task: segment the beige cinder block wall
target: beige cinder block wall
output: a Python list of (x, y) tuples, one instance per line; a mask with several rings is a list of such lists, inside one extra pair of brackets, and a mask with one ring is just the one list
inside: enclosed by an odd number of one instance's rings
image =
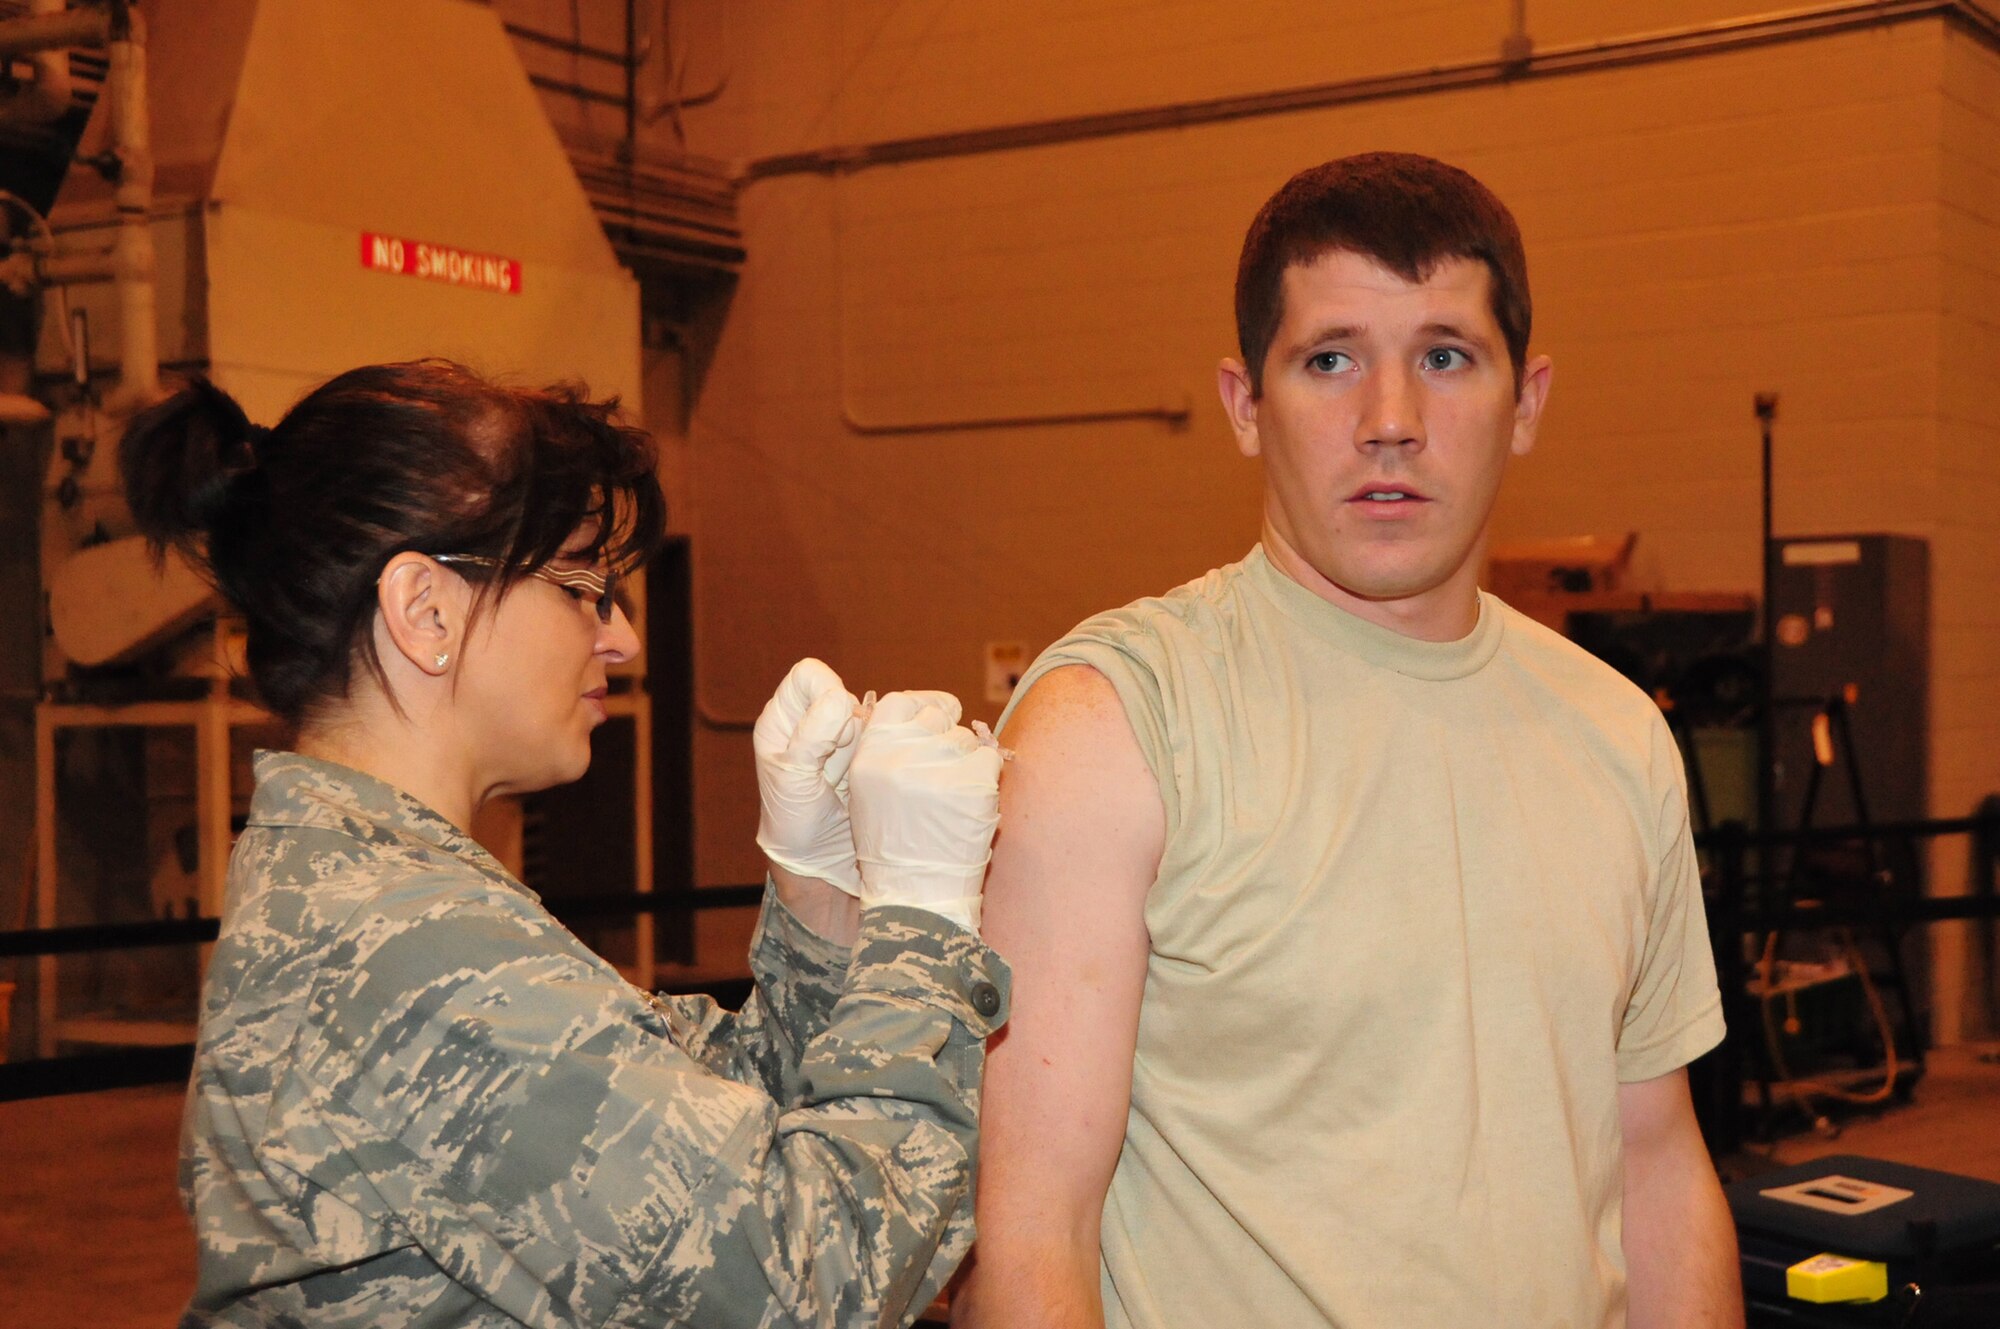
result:
[[(1422, 150), (1468, 166), (1511, 202), (1526, 232), (1537, 299), (1536, 343), (1558, 366), (1543, 444), (1514, 473), (1496, 520), (1500, 537), (1639, 530), (1645, 577), (1660, 588), (1750, 590), (1757, 575), (1755, 391), (1780, 391), (1778, 531), (1887, 530), (1929, 537), (1935, 565), (1933, 810), (1958, 814), (2000, 783), (1993, 682), (2000, 669), (2000, 614), (1991, 608), (2000, 448), (1994, 317), (2000, 55), (1944, 16), (1576, 73), (841, 171), (774, 167), (773, 156), (1271, 91), (1493, 58), (1506, 34), (1508, 5), (1447, 2), (1400, 14), (1358, 1), (1127, 3), (678, 3), (692, 85), (724, 87), (681, 119), (693, 151), (763, 165), (741, 198), (749, 260), (688, 433), (688, 522), (695, 539), (700, 690), (713, 719), (748, 719), (791, 658), (821, 653), (860, 687), (946, 686), (984, 717), (982, 643), (1018, 639), (1037, 649), (1089, 611), (1171, 585), (1244, 551), (1255, 536), (1257, 477), (1232, 450), (1212, 388), (1214, 360), (1232, 347), (1229, 288), (1242, 227), (1267, 192), (1303, 164), (1370, 147)], [(710, 727), (699, 737), (699, 875), (710, 882), (756, 874), (747, 735)], [(1764, 10), (1748, 2), (1598, 4), (1529, 3), (1528, 28), (1541, 51), (1697, 23), (1732, 24)], [(1939, 950), (1940, 1033), (1955, 1037), (1964, 994), (1954, 938)], [(1133, 418), (1027, 427), (942, 428), (981, 418), (1129, 412)], [(1965, 856), (1952, 845), (1939, 886), (1957, 889)], [(1181, 403), (1190, 411), (1178, 426), (1139, 413)]]
[[(1956, 32), (1945, 40), (1939, 77), (1941, 136), (1939, 207), (1941, 310), (1933, 544), (1932, 808), (1939, 815), (1958, 815), (2000, 787), (2000, 512), (2000, 55)], [(1940, 1035), (1992, 1033), (1993, 1000), (2000, 976), (1967, 964), (1973, 928), (1956, 925), (1938, 936)], [(1957, 852), (1939, 864), (1938, 888), (1949, 893), (1962, 889), (1966, 856)], [(1958, 972), (1968, 973), (1972, 984), (1951, 985)]]

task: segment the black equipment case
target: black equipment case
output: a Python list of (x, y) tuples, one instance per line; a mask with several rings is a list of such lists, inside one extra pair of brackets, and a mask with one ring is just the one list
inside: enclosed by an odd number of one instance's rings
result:
[[(1854, 1155), (1836, 1155), (1733, 1183), (1725, 1189), (1739, 1234), (1748, 1326), (1842, 1329), (1849, 1326), (1891, 1326), (1895, 1329), (2000, 1329), (2000, 1184)], [(1887, 1266), (1887, 1295), (1878, 1301), (1819, 1303), (1797, 1299), (1787, 1289), (1787, 1269), (1825, 1253)]]

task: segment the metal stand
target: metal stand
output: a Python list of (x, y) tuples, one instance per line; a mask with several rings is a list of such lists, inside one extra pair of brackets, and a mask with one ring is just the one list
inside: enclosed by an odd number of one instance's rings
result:
[[(1811, 721), (1815, 754), (1801, 802), (1797, 830), (1808, 837), (1814, 835), (1819, 796), (1826, 771), (1837, 763), (1845, 774), (1865, 865), (1862, 882), (1866, 891), (1894, 890), (1898, 874), (1887, 865), (1865, 794), (1858, 755), (1847, 714), (1853, 691), (1851, 684), (1818, 704)], [(1916, 1018), (1898, 930), (1885, 920), (1879, 928), (1877, 940), (1885, 952), (1889, 968), (1887, 983), (1895, 988), (1902, 1015), (1902, 1036), (1914, 1068), (1913, 1078), (1900, 1087), (1909, 1089), (1925, 1070), (1926, 1046)], [(1797, 844), (1786, 874), (1785, 898), (1796, 902), (1807, 883), (1812, 839)], [(1906, 855), (1909, 871), (1913, 877), (1921, 873), (1917, 854)], [(1906, 884), (1906, 894), (1923, 895), (1920, 879)], [(1873, 982), (1872, 975), (1860, 976)]]
[[(632, 691), (608, 695), (605, 703), (608, 716), (630, 716), (634, 729), (633, 790), (634, 809), (633, 826), (634, 891), (641, 895), (650, 895), (654, 889), (653, 761), (652, 744), (652, 700), (638, 679)], [(655, 940), (656, 918), (651, 912), (635, 914), (634, 966), (624, 976), (640, 989), (650, 990), (654, 984), (656, 965)]]
[[(230, 696), (227, 672), (217, 667), (203, 696), (193, 700), (102, 704), (42, 702), (36, 706), (35, 911), (37, 927), (52, 928), (58, 924), (58, 782), (56, 778), (56, 737), (59, 730), (74, 728), (138, 727), (193, 728), (195, 735), (199, 910), (204, 917), (221, 914), (231, 842), (230, 734), (233, 727), (271, 724), (272, 717), (256, 705)], [(52, 1057), (60, 1040), (144, 1045), (189, 1042), (192, 1029), (179, 1022), (62, 1018), (58, 1009), (58, 957), (46, 954), (38, 958), (36, 1017), (38, 1056)], [(219, 662), (223, 628), (218, 624), (213, 631)], [(202, 947), (203, 964), (209, 948)]]
[(1759, 676), (1757, 707), (1758, 741), (1755, 829), (1765, 833), (1776, 829), (1776, 727), (1772, 677), (1776, 619), (1774, 600), (1773, 501), (1773, 432), (1779, 399), (1776, 393), (1760, 393), (1755, 396), (1754, 409), (1761, 430), (1759, 586), (1760, 638), (1764, 664)]

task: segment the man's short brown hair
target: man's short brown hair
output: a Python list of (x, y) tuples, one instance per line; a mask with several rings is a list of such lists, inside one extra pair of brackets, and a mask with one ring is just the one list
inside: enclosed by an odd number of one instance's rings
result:
[(1525, 362), (1531, 324), (1531, 304), (1524, 251), (1518, 228), (1507, 207), (1471, 174), (1418, 153), (1376, 152), (1337, 159), (1297, 173), (1266, 202), (1247, 231), (1239, 262), (1235, 298), (1239, 346), (1254, 394), (1261, 395), (1264, 364), (1283, 314), (1283, 275), (1293, 265), (1308, 264), (1332, 251), (1347, 251), (1368, 257), (1413, 284), (1425, 280), (1440, 262), (1458, 258), (1483, 261), (1489, 269), (1491, 306), (1507, 346), (1518, 387)]

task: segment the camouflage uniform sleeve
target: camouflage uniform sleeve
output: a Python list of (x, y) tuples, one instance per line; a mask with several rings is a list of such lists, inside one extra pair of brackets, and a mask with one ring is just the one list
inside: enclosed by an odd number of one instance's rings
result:
[(796, 1105), (802, 1091), (799, 1068), (805, 1047), (827, 1029), (842, 991), (852, 952), (813, 933), (783, 905), (769, 880), (749, 959), (755, 986), (740, 1012), (729, 1012), (704, 995), (668, 996), (659, 999), (681, 1046), (708, 1069), (732, 1079), (760, 1087), (783, 1106)]
[(414, 921), (364, 925), (314, 1001), (313, 1018), (274, 1101), (262, 1162), (293, 1173), (332, 1222), (375, 1221), (401, 1230), (458, 1284), (518, 1320), (586, 1325), (895, 1325), (910, 1321), (963, 1257), (971, 1241), (971, 1182), (984, 1037), (1006, 1018), (1006, 967), (971, 934), (910, 908), (871, 909), (826, 1028), (802, 1047), (794, 1105), (710, 1071), (676, 1043), (668, 1018), (586, 953), (562, 947), (553, 932), (495, 906), (462, 906)]

